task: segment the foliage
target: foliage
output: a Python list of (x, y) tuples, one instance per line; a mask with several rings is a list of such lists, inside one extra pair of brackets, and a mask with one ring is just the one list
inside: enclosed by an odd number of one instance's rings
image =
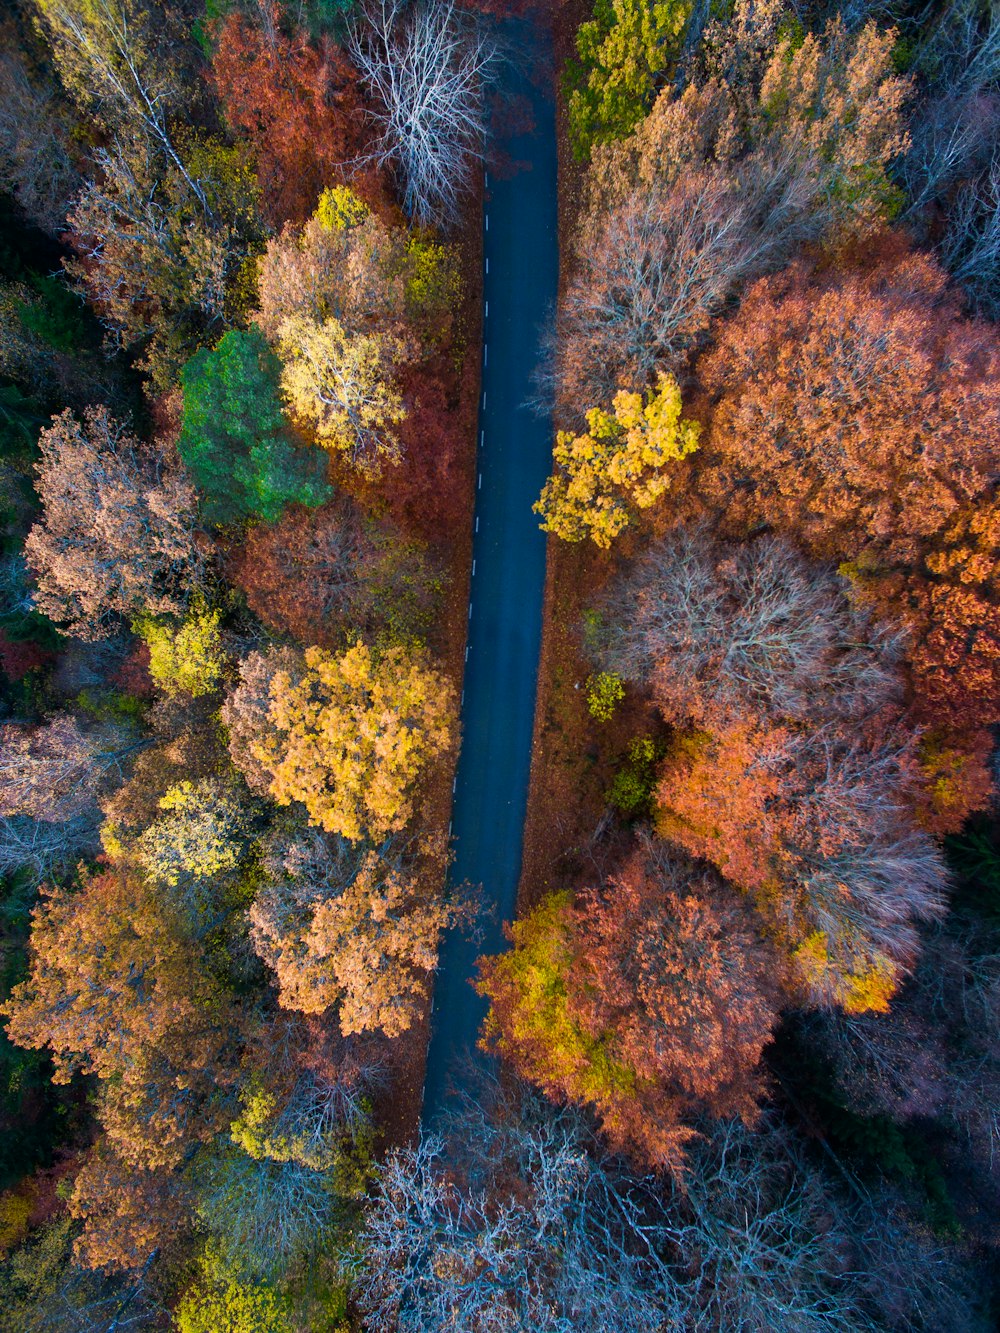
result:
[[(318, 648), (307, 648), (301, 669), (275, 663), (263, 698), (246, 674), (222, 714), (230, 728), (244, 716), (248, 718), (248, 765), (240, 742), (232, 749), (234, 761), (253, 772), (257, 764), (268, 774), (267, 791), (282, 806), (301, 800), (313, 824), (356, 842), (366, 835), (379, 837), (402, 829), (413, 815), (416, 784), (427, 764), (450, 750), (455, 737), (455, 701), (450, 681), (430, 665), (422, 650), (392, 647), (377, 656), (360, 641), (337, 657)], [(262, 664), (251, 661), (254, 671)]]
[(585, 161), (594, 145), (627, 137), (646, 116), (658, 85), (683, 35), (692, 8), (688, 0), (596, 0), (593, 17), (578, 28), (575, 41), (579, 64), (572, 62), (567, 71), (569, 130), (575, 156)]
[(25, 556), (38, 577), (37, 605), (45, 614), (87, 640), (103, 637), (114, 629), (119, 617), (145, 611), (154, 614), (182, 612), (191, 585), (197, 581), (200, 561), (194, 542), (194, 494), (184, 478), (155, 447), (144, 446), (103, 408), (87, 409), (82, 425), (67, 409), (41, 435), (37, 487), (44, 511), (25, 541)]
[(667, 751), (667, 747), (650, 736), (638, 736), (629, 742), (623, 762), (616, 771), (607, 793), (607, 802), (628, 819), (644, 818), (651, 813), (659, 766)]
[(194, 697), (213, 693), (220, 682), (226, 662), (219, 630), (220, 612), (195, 606), (177, 627), (144, 615), (134, 626), (149, 650), (149, 673), (156, 685), (167, 694), (186, 693)]
[(218, 1250), (210, 1245), (201, 1256), (199, 1262), (199, 1276), (183, 1295), (175, 1313), (175, 1322), (178, 1333), (248, 1333), (293, 1333), (294, 1327), (286, 1300), (267, 1283), (248, 1281), (228, 1268)]
[(642, 389), (656, 370), (679, 371), (689, 351), (703, 342), (712, 317), (750, 280), (783, 266), (805, 241), (837, 243), (846, 236), (868, 235), (896, 204), (886, 171), (907, 144), (901, 112), (908, 85), (891, 71), (892, 35), (879, 33), (872, 22), (849, 37), (838, 19), (797, 47), (776, 21), (782, 6), (738, 0), (730, 25), (718, 25), (704, 51), (708, 69), (679, 92), (665, 87), (648, 118), (629, 140), (597, 150), (589, 178), (589, 201), (574, 242), (575, 269), (560, 304), (557, 347), (549, 376), (555, 396), (574, 413), (583, 403), (609, 400), (618, 388)]
[(344, 165), (357, 157), (363, 143), (363, 125), (355, 73), (346, 54), (325, 37), (316, 44), (305, 40), (302, 33), (289, 37), (279, 24), (279, 4), (266, 0), (259, 13), (259, 23), (238, 7), (225, 16), (217, 28), (212, 61), (212, 78), (227, 122), (235, 134), (249, 141), (255, 149), (256, 171), (265, 214), (276, 227), (287, 220), (304, 221), (327, 182), (344, 170)]
[(293, 416), (314, 429), (318, 443), (345, 456), (348, 462), (365, 475), (377, 476), (386, 463), (398, 463), (401, 449), (394, 428), (406, 415), (401, 399), (388, 380), (400, 347), (384, 335), (349, 334), (335, 318), (320, 325), (300, 316), (287, 319), (280, 327), (279, 351), (283, 364), (281, 387)]
[(289, 501), (311, 506), (321, 504), (330, 492), (322, 478), (322, 456), (294, 446), (284, 422), (277, 393), (277, 363), (259, 330), (230, 331), (213, 351), (203, 347), (183, 369), (184, 407), (183, 424), (177, 447), (201, 493), (203, 511), (212, 522), (224, 524), (251, 516), (274, 522)]
[(12, 1040), (31, 1049), (52, 1048), (56, 1082), (67, 1082), (76, 1071), (96, 1073), (106, 1083), (105, 1121), (119, 1151), (150, 1169), (172, 1164), (182, 1158), (191, 1140), (214, 1132), (212, 1104), (227, 1081), (226, 1049), (240, 1025), (205, 969), (181, 918), (162, 897), (122, 866), (97, 875), (83, 875), (78, 891), (50, 890), (34, 911), (28, 977), (16, 986), (3, 1008)]
[(616, 672), (601, 672), (588, 677), (586, 684), (587, 707), (592, 717), (601, 722), (611, 721), (618, 704), (625, 698), (625, 688), (621, 678)]
[(331, 502), (312, 511), (292, 506), (274, 527), (257, 526), (249, 531), (236, 554), (231, 576), (246, 593), (248, 605), (271, 629), (292, 634), (298, 641), (331, 648), (360, 633), (377, 640), (404, 641), (423, 638), (431, 626), (442, 579), (420, 544), (405, 541), (391, 525), (366, 519), (342, 493)]
[(765, 523), (792, 536), (820, 557), (840, 560), (858, 602), (905, 623), (912, 639), (907, 654), (922, 718), (960, 734), (997, 716), (1000, 627), (995, 606), (996, 508), (989, 462), (1000, 443), (996, 337), (986, 326), (960, 317), (942, 272), (929, 257), (892, 248), (869, 266), (814, 275), (802, 265), (757, 286), (700, 367), (705, 382), (718, 396), (711, 437), (711, 464), (699, 478), (699, 488), (720, 505), (732, 503), (734, 524)]
[(422, 868), (389, 847), (378, 853), (308, 831), (273, 849), (266, 863), (268, 874), (250, 911), (251, 935), (256, 951), (275, 971), (282, 1006), (319, 1015), (336, 1003), (339, 1026), (344, 1035), (375, 1030), (396, 1037), (418, 1019), (428, 996), (428, 980), (436, 967), (438, 942), (443, 931), (469, 915), (469, 906), (459, 899), (444, 901), (431, 896), (426, 881), (441, 869), (439, 857), (425, 855)]
[(612, 414), (595, 407), (587, 413), (588, 433), (575, 437), (569, 432), (559, 432), (553, 454), (557, 470), (548, 481), (534, 509), (544, 517), (543, 529), (572, 542), (588, 537), (604, 549), (629, 523), (635, 510), (649, 508), (671, 484), (664, 470), (668, 463), (681, 460), (698, 448), (700, 425), (681, 418), (681, 391), (674, 377), (661, 375), (657, 387), (646, 395), (621, 391), (615, 395)]

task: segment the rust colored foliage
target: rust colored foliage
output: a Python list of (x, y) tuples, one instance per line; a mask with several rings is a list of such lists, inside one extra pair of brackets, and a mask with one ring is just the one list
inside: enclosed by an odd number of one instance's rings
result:
[(345, 53), (326, 38), (314, 47), (302, 32), (289, 36), (280, 28), (281, 7), (273, 3), (262, 7), (265, 21), (259, 26), (238, 10), (228, 15), (219, 30), (211, 74), (230, 129), (250, 140), (256, 150), (258, 174), (266, 216), (276, 226), (287, 220), (304, 221), (312, 211), (322, 188), (345, 175), (345, 165), (359, 155), (364, 135), (358, 76)]
[(169, 1171), (140, 1169), (121, 1159), (103, 1139), (92, 1149), (75, 1181), (69, 1207), (71, 1215), (84, 1224), (75, 1246), (76, 1257), (88, 1267), (133, 1271), (142, 1267), (153, 1250), (170, 1251), (190, 1220), (191, 1202), (181, 1176)]
[(763, 522), (801, 542), (812, 554), (837, 561), (853, 583), (857, 600), (906, 625), (913, 639), (908, 652), (917, 702), (923, 721), (958, 733), (997, 721), (1000, 702), (1000, 498), (997, 494), (997, 461), (1000, 456), (1000, 345), (991, 326), (961, 318), (944, 274), (930, 257), (887, 246), (871, 267), (814, 272), (802, 265), (756, 284), (698, 368), (704, 385), (717, 397), (708, 449), (697, 466), (699, 489), (745, 529)]
[(755, 1117), (762, 1087), (757, 1065), (776, 1021), (776, 962), (756, 932), (746, 906), (710, 869), (698, 873), (685, 857), (646, 841), (606, 888), (586, 890), (576, 908), (566, 895), (553, 895), (511, 929), (512, 951), (480, 961), (480, 991), (491, 1000), (484, 1041), (551, 1097), (595, 1107), (610, 1143), (657, 1167), (680, 1171), (693, 1117), (703, 1115)]
[(119, 869), (84, 877), (78, 891), (52, 890), (34, 911), (28, 978), (17, 985), (3, 1008), (11, 1041), (31, 1049), (51, 1049), (55, 1066), (54, 1082), (67, 1082), (76, 1071), (97, 1074), (105, 1088), (103, 1118), (119, 1155), (147, 1168), (175, 1165), (193, 1142), (219, 1131), (214, 1102), (227, 1077), (229, 1046), (240, 1021), (203, 966), (176, 913), (140, 879)]
[(661, 845), (646, 842), (605, 889), (588, 889), (575, 916), (576, 955), (570, 978), (570, 1008), (591, 1036), (606, 1038), (612, 1052), (644, 1082), (656, 1083), (692, 1106), (699, 1104), (716, 1116), (738, 1115), (753, 1120), (761, 1087), (758, 1063), (776, 1022), (775, 983), (776, 962), (755, 931), (745, 903), (710, 870), (699, 872)]
[[(460, 402), (474, 400), (475, 392), (457, 379), (444, 352), (419, 366), (405, 367), (400, 377), (401, 390), (408, 405), (408, 415), (398, 428), (405, 456), (404, 465), (394, 473), (387, 499), (393, 516), (407, 532), (440, 547), (444, 535), (455, 531), (463, 516), (469, 480), (464, 450), (469, 428), (460, 413)], [(464, 378), (477, 374), (477, 366), (474, 360), (464, 370)]]
[(288, 632), (301, 641), (330, 647), (345, 624), (367, 628), (363, 578), (376, 556), (373, 543), (365, 535), (360, 516), (350, 503), (340, 498), (316, 511), (293, 505), (275, 526), (259, 525), (250, 529), (234, 554), (231, 570), (234, 581), (245, 590), (250, 608), (272, 629)]

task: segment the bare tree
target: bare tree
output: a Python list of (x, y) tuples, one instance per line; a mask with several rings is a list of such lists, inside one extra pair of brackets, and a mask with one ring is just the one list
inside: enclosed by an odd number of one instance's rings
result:
[(0, 183), (12, 192), (27, 216), (45, 231), (54, 234), (64, 223), (70, 200), (80, 181), (69, 150), (69, 128), (59, 110), (57, 100), (49, 87), (32, 84), (17, 52), (9, 51), (0, 56)]
[(496, 46), (484, 29), (451, 0), (371, 0), (361, 19), (351, 26), (348, 46), (352, 60), (381, 103), (374, 115), (379, 135), (373, 159), (380, 165), (391, 165), (399, 171), (407, 214), (423, 223), (453, 223), (474, 162), (481, 158), (486, 127), (483, 91), (499, 59)]
[(366, 1266), (358, 1285), (367, 1328), (375, 1333), (435, 1333), (447, 1327), (495, 1333), (529, 1329), (542, 1333), (656, 1333), (663, 1328), (681, 1328), (670, 1277), (656, 1251), (654, 1228), (646, 1220), (637, 1184), (620, 1188), (608, 1165), (588, 1154), (583, 1122), (571, 1111), (556, 1111), (526, 1094), (523, 1108), (500, 1121), (470, 1103), (449, 1129), (447, 1140), (426, 1134), (416, 1146), (394, 1153), (382, 1168), (379, 1191), (370, 1208), (363, 1240)]
[(974, 307), (992, 320), (1000, 319), (1000, 155), (996, 155), (986, 172), (960, 188), (950, 212), (940, 247), (942, 260), (953, 276), (964, 288)]
[(844, 580), (826, 568), (808, 563), (788, 543), (768, 537), (743, 546), (713, 543), (705, 531), (678, 526), (648, 551), (628, 577), (613, 588), (604, 604), (599, 655), (603, 666), (643, 685), (652, 684), (657, 697), (675, 720), (738, 717), (750, 708), (785, 718), (807, 718), (817, 712), (857, 716), (874, 711), (902, 695), (902, 682), (895, 668), (899, 638), (850, 605)]

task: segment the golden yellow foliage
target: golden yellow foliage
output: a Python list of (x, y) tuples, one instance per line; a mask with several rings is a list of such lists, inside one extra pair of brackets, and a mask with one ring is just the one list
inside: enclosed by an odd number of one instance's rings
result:
[(403, 828), (412, 815), (415, 784), (428, 762), (447, 751), (455, 739), (456, 700), (449, 680), (430, 666), (423, 652), (395, 646), (377, 656), (360, 641), (338, 657), (313, 646), (305, 652), (305, 673), (295, 681), (287, 670), (277, 670), (270, 684), (269, 719), (276, 732), (257, 745), (258, 759), (271, 774), (270, 795), (281, 804), (302, 801), (312, 823), (356, 842), (367, 834), (380, 837)]
[(588, 431), (576, 437), (570, 432), (559, 432), (553, 454), (556, 467), (534, 508), (544, 518), (542, 528), (572, 542), (588, 537), (604, 549), (630, 523), (634, 510), (649, 508), (669, 487), (666, 464), (682, 459), (698, 447), (700, 425), (681, 418), (681, 393), (674, 377), (661, 374), (656, 388), (646, 395), (622, 390), (615, 396), (612, 414), (596, 407), (587, 413)]

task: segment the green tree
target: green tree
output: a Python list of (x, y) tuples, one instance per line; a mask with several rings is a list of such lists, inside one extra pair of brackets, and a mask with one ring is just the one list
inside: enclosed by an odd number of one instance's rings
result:
[(282, 414), (277, 388), (278, 366), (261, 331), (229, 331), (214, 350), (201, 349), (181, 372), (184, 396), (183, 426), (177, 447), (199, 489), (206, 518), (220, 525), (251, 517), (276, 522), (286, 503), (294, 501), (313, 508), (329, 497), (329, 488), (323, 479), (324, 459), (319, 452), (294, 446)]
[(690, 0), (596, 0), (592, 19), (580, 26), (575, 40), (580, 63), (572, 62), (568, 70), (570, 132), (576, 159), (585, 161), (594, 145), (627, 137), (648, 113), (658, 84), (658, 78), (670, 61), (687, 24), (691, 9)]

